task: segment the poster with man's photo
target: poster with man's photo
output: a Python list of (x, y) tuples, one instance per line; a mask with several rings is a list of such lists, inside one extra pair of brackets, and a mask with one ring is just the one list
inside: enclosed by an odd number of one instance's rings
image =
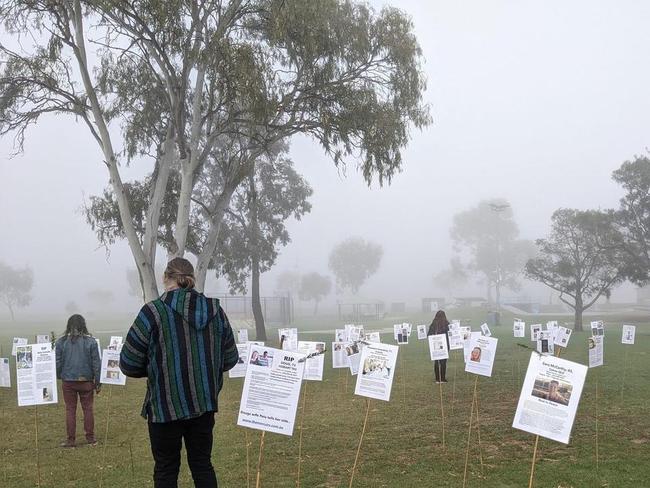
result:
[(51, 404), (57, 403), (58, 399), (55, 355), (50, 343), (41, 343), (43, 344), (21, 345), (16, 347), (16, 367), (18, 406), (25, 406)]
[(249, 343), (241, 343), (236, 345), (238, 352), (238, 362), (233, 368), (228, 371), (229, 378), (241, 378), (245, 377), (248, 362), (247, 362)]
[(349, 368), (347, 357), (346, 348), (346, 342), (338, 341), (336, 342), (332, 342), (332, 366), (334, 369), (343, 368)]
[(394, 345), (384, 344), (370, 344), (365, 346), (362, 350), (360, 358), (360, 373), (357, 378), (355, 390), (354, 394), (380, 400), (389, 401), (390, 397), (399, 347)]
[(469, 354), (466, 360), (465, 367), (465, 371), (471, 373), (484, 376), (491, 377), (492, 373), (493, 365), (495, 359), (498, 341), (497, 338), (472, 334), (469, 343)]
[(418, 340), (422, 340), (427, 338), (427, 326), (423, 324), (419, 324), (421, 325), (417, 325), (417, 334)]
[(588, 339), (588, 346), (589, 364), (589, 368), (601, 366), (604, 364), (604, 336), (593, 336)]
[(5, 387), (10, 388), (11, 386), (10, 363), (8, 358), (0, 358), (0, 387)]
[(491, 336), (491, 332), (487, 323), (483, 323), (480, 327), (483, 335), (489, 337)]
[(621, 343), (628, 345), (633, 345), (635, 342), (635, 338), (636, 326), (632, 325), (623, 325)]
[(107, 348), (109, 350), (116, 351), (120, 352), (122, 348), (123, 344), (123, 336), (111, 336), (109, 342), (109, 344)]
[(298, 332), (297, 328), (283, 328), (278, 330), (279, 339), (282, 350), (291, 351), (297, 351), (298, 347)]
[(306, 360), (303, 379), (305, 380), (322, 381), (323, 377), (325, 342), (299, 341), (298, 346), (298, 351), (306, 356), (315, 353), (319, 353), (319, 354)]
[(121, 371), (119, 367), (120, 353), (118, 350), (108, 349), (104, 350), (101, 362), (100, 383), (105, 384), (119, 385), (123, 386), (126, 382), (126, 376)]
[(251, 344), (247, 361), (248, 365), (244, 382), (240, 404), (237, 425), (254, 429), (291, 436), (293, 431), (296, 413), (305, 366), (305, 355), (295, 351), (288, 351)]
[(552, 337), (552, 331), (548, 330), (540, 330), (538, 333), (537, 348), (537, 352), (544, 355), (554, 355), (554, 343)]
[(447, 334), (438, 334), (434, 335), (428, 336), (428, 342), (429, 346), (430, 358), (432, 361), (437, 360), (448, 359), (449, 355), (447, 345)]
[(540, 324), (531, 324), (530, 327), (531, 342), (537, 342), (539, 333), (542, 329), (542, 325)]
[(568, 444), (588, 368), (583, 365), (552, 356), (542, 356), (532, 353), (520, 395), (512, 427), (562, 443)]

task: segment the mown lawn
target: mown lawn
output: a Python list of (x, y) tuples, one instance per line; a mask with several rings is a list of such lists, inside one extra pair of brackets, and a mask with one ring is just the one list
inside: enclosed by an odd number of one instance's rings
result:
[[(650, 347), (650, 323), (622, 317), (606, 320), (605, 365), (589, 372), (569, 446), (540, 439), (535, 478), (535, 487), (650, 487)], [(445, 444), (443, 448), (440, 389), (434, 382), (426, 341), (418, 341), (414, 333), (408, 346), (401, 346), (390, 403), (371, 400), (369, 418), (354, 480), (355, 487), (462, 487), (468, 434), (469, 416), (475, 376), (464, 373), (460, 351), (453, 351), (448, 368), (449, 383), (442, 388), (445, 422)], [(144, 420), (139, 417), (145, 382), (130, 379), (125, 387), (106, 387), (96, 401), (96, 430), (100, 445), (65, 450), (57, 447), (64, 436), (64, 408), (61, 396), (57, 406), (17, 408), (15, 389), (0, 389), (0, 487), (34, 487), (37, 483), (37, 460), (41, 467), (41, 487), (151, 487), (152, 462)], [(300, 487), (347, 487), (367, 406), (366, 399), (353, 396), (355, 378), (331, 367), (331, 356), (327, 353), (324, 382), (306, 382), (302, 389), (307, 401), (300, 403), (293, 437), (266, 434), (261, 476), (263, 487), (297, 487), (300, 423), (303, 433)], [(474, 428), (471, 433), (467, 487), (527, 488), (534, 436), (512, 429), (511, 424), (530, 351), (516, 344), (533, 345), (528, 339), (512, 339), (512, 317), (506, 314), (503, 327), (492, 329), (500, 344), (492, 378), (478, 378), (480, 432)], [(235, 426), (243, 379), (225, 379), (215, 433), (214, 461), (222, 487), (254, 487), (261, 433)], [(0, 341), (5, 357), (10, 353), (11, 337), (63, 330), (60, 324), (0, 323)], [(587, 333), (575, 333), (562, 357), (587, 364)], [(318, 331), (342, 326), (337, 319), (318, 318), (299, 321), (298, 329)], [(367, 329), (381, 329), (406, 319), (414, 324), (428, 322), (429, 317), (414, 315), (365, 324)], [(622, 321), (638, 325), (635, 346), (620, 345)], [(482, 311), (464, 310), (449, 318), (471, 318), (474, 330), (481, 324)], [(120, 329), (119, 322), (103, 321), (89, 324), (93, 332)], [(334, 333), (304, 332), (301, 339), (331, 341)], [(192, 486), (187, 468), (183, 465), (180, 486)], [(381, 340), (392, 343), (392, 333), (384, 333)], [(110, 334), (95, 333), (105, 342)], [(275, 330), (271, 330), (272, 342), (277, 343)], [(38, 418), (38, 455), (35, 426)], [(596, 463), (597, 438), (599, 458)], [(79, 411), (79, 434), (82, 429)]]

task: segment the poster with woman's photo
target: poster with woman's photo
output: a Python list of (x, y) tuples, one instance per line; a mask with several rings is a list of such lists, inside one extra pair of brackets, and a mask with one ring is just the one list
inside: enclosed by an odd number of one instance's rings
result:
[(604, 345), (603, 336), (593, 336), (588, 339), (588, 345), (589, 367), (590, 368), (601, 366), (604, 364)]
[(532, 352), (513, 423), (513, 427), (524, 431), (566, 444), (568, 444), (588, 368), (583, 365), (552, 356), (541, 356)]
[(249, 343), (236, 344), (238, 352), (238, 362), (233, 368), (228, 371), (229, 378), (241, 378), (245, 377), (248, 361), (247, 363)]
[(10, 363), (8, 358), (0, 358), (0, 387), (5, 387), (10, 388), (11, 386)]
[(531, 324), (530, 327), (531, 342), (537, 342), (539, 333), (542, 329), (542, 325), (540, 324)]
[(487, 323), (484, 323), (480, 326), (483, 337), (484, 336), (489, 337), (491, 336), (491, 332)]
[(498, 338), (482, 336), (480, 335), (472, 335), (469, 342), (469, 355), (465, 364), (465, 371), (471, 373), (484, 376), (491, 377), (497, 348)]
[(513, 337), (517, 338), (521, 338), (525, 337), (525, 322), (524, 322), (519, 319), (515, 319), (513, 325)]
[(347, 368), (349, 367), (347, 358), (346, 347), (347, 342), (337, 341), (332, 343), (332, 366), (334, 369), (343, 368)]
[(421, 325), (417, 325), (417, 334), (418, 340), (423, 340), (427, 338), (427, 326), (423, 324), (419, 324)]
[[(291, 436), (293, 431), (296, 413), (305, 366), (305, 355), (294, 351), (288, 351), (250, 344), (249, 355), (246, 361), (248, 365), (244, 382), (240, 404), (237, 425), (254, 429)], [(259, 360), (263, 357), (267, 358), (266, 363)]]
[(278, 330), (278, 332), (281, 349), (287, 351), (297, 351), (298, 347), (298, 333), (297, 328), (283, 328)]
[(357, 378), (355, 393), (357, 395), (380, 400), (389, 401), (390, 397), (399, 347), (394, 345), (384, 344), (370, 344), (363, 347), (360, 357), (361, 371)]
[(111, 336), (109, 342), (109, 344), (107, 348), (109, 350), (116, 351), (120, 352), (122, 348), (123, 342), (123, 336)]
[(41, 344), (23, 345), (16, 347), (16, 367), (18, 406), (26, 406), (58, 403), (55, 355), (50, 343)]
[(481, 332), (475, 331), (477, 332), (470, 332), (467, 338), (463, 342), (463, 349), (464, 361), (466, 362), (468, 359), (470, 354), (471, 348), (471, 343), (472, 339), (479, 337), (481, 337)]
[(325, 342), (299, 341), (298, 346), (298, 351), (306, 356), (315, 353), (319, 353), (319, 354), (306, 360), (305, 363), (305, 367), (303, 379), (305, 380), (322, 381), (323, 377)]
[(439, 334), (435, 335), (428, 336), (428, 342), (429, 346), (430, 358), (432, 361), (437, 360), (448, 359), (449, 355), (447, 347), (447, 338), (446, 334)]
[(635, 342), (635, 338), (636, 326), (632, 325), (623, 325), (621, 343), (628, 345), (633, 345)]
[(100, 379), (100, 383), (105, 384), (119, 385), (122, 386), (126, 384), (126, 377), (119, 368), (120, 350), (107, 349), (103, 351), (101, 363)]
[(554, 343), (552, 337), (552, 331), (546, 330), (540, 330), (538, 333), (537, 348), (537, 352), (544, 355), (554, 355)]

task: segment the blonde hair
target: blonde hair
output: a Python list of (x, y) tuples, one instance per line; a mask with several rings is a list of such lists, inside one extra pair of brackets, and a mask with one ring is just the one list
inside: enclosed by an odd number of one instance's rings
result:
[(164, 275), (165, 279), (176, 281), (179, 287), (191, 289), (195, 287), (196, 280), (194, 274), (194, 269), (192, 264), (185, 258), (177, 257), (168, 262), (167, 267), (165, 270)]

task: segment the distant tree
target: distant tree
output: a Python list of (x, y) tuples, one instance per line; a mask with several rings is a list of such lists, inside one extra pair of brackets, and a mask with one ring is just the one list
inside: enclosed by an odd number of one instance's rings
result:
[(106, 289), (95, 288), (88, 291), (87, 294), (88, 299), (97, 307), (104, 308), (111, 304), (115, 299), (113, 291)]
[(301, 277), (299, 273), (294, 271), (284, 271), (277, 277), (276, 282), (276, 292), (281, 294), (286, 293), (297, 294), (300, 288), (301, 282)]
[(299, 294), (300, 301), (314, 301), (314, 315), (316, 315), (318, 311), (318, 306), (321, 300), (329, 294), (332, 286), (331, 279), (316, 272), (312, 272), (302, 276)]
[(15, 309), (24, 307), (30, 304), (32, 299), (30, 292), (33, 286), (33, 271), (28, 267), (21, 269), (17, 269), (0, 262), (0, 302), (4, 304), (8, 309), (11, 316), (11, 321), (15, 320)]
[(620, 206), (618, 210), (612, 212), (612, 220), (620, 235), (621, 241), (614, 244), (623, 251), (622, 254), (625, 264), (625, 272), (626, 278), (640, 286), (646, 285), (650, 280), (650, 159), (646, 156), (636, 156), (633, 160), (624, 162), (619, 169), (613, 172), (613, 178), (626, 192), (620, 201)]
[(471, 273), (478, 274), (486, 286), (488, 303), (493, 304), (492, 289), (495, 288), (497, 309), (501, 302), (501, 288), (506, 287), (515, 291), (520, 288), (519, 277), (527, 260), (534, 255), (534, 245), (531, 241), (518, 239), (519, 229), (514, 219), (512, 210), (508, 202), (502, 199), (494, 199), (480, 202), (476, 207), (459, 213), (455, 215), (450, 233), (458, 259), (464, 261), (463, 266)]
[(80, 309), (75, 301), (69, 300), (71, 301), (66, 302), (64, 309), (65, 311), (68, 315), (72, 315), (78, 313)]
[(355, 295), (368, 278), (374, 274), (379, 268), (383, 254), (383, 250), (381, 246), (358, 237), (352, 237), (336, 245), (329, 255), (329, 267), (336, 277), (337, 286), (341, 289), (350, 289)]
[(433, 280), (435, 287), (441, 289), (450, 294), (452, 294), (459, 288), (466, 284), (468, 280), (468, 275), (467, 271), (458, 257), (453, 257), (450, 261), (450, 266), (447, 268), (434, 275)]
[[(256, 340), (266, 340), (266, 333), (260, 295), (260, 276), (274, 265), (281, 247), (286, 246), (291, 240), (285, 224), (288, 219), (293, 218), (298, 220), (312, 209), (308, 200), (313, 191), (309, 185), (293, 167), (293, 162), (286, 156), (288, 146), (278, 147), (274, 154), (258, 159), (253, 173), (247, 177), (247, 185), (241, 185), (234, 194), (225, 216), (218, 246), (208, 268), (216, 270), (218, 276), (227, 277), (231, 292), (246, 292), (249, 276), (251, 289), (252, 307), (256, 328)], [(205, 185), (206, 191), (209, 191), (209, 185)]]
[(553, 213), (551, 233), (548, 239), (540, 239), (536, 241), (539, 251), (539, 256), (529, 260), (525, 267), (525, 273), (528, 278), (542, 283), (559, 292), (559, 299), (574, 310), (574, 330), (583, 331), (583, 312), (593, 305), (601, 296), (607, 296), (614, 285), (622, 281), (624, 273), (621, 269), (621, 251), (614, 245), (622, 239), (614, 227), (610, 214), (598, 211), (582, 211), (571, 209), (560, 209)]

